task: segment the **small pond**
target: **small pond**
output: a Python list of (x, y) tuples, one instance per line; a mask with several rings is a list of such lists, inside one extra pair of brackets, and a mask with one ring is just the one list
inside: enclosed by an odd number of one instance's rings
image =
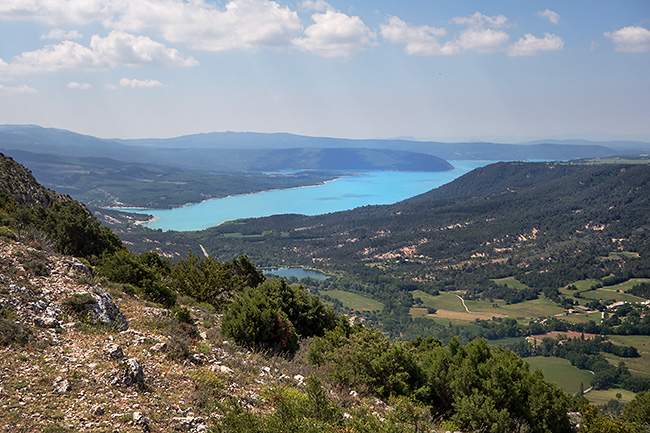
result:
[(318, 280), (325, 280), (329, 277), (321, 272), (313, 270), (304, 269), (299, 267), (287, 267), (283, 268), (263, 269), (263, 273), (266, 275), (271, 275), (286, 278), (295, 277), (299, 280), (307, 277)]

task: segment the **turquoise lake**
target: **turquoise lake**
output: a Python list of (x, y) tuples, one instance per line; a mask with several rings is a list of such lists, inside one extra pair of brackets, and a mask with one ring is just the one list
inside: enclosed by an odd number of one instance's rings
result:
[(129, 209), (129, 212), (148, 214), (153, 215), (156, 219), (145, 224), (151, 228), (156, 229), (182, 231), (199, 230), (218, 225), (224, 222), (237, 219), (293, 213), (308, 215), (315, 215), (347, 210), (366, 205), (392, 204), (438, 187), (459, 177), (475, 168), (487, 165), (494, 161), (449, 161), (456, 168), (442, 172), (400, 172), (396, 171), (360, 172), (353, 176), (348, 176), (316, 186), (270, 191), (210, 200), (173, 209)]

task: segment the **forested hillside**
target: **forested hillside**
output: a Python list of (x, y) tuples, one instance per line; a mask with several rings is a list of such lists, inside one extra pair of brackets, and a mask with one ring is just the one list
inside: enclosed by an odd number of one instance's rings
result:
[[(500, 163), (475, 170), (449, 184), (415, 198), (389, 206), (368, 206), (350, 211), (318, 216), (282, 215), (265, 218), (242, 220), (199, 232), (157, 234), (151, 231), (124, 237), (139, 246), (138, 238), (163, 239), (184, 244), (196, 250), (199, 243), (216, 256), (226, 258), (248, 250), (258, 265), (269, 266), (287, 264), (308, 266), (334, 272), (347, 272), (359, 275), (391, 275), (406, 283), (417, 282), (436, 286), (451, 278), (462, 288), (462, 281), (492, 275), (519, 273), (535, 287), (560, 287), (588, 273), (597, 278), (615, 271), (641, 272), (643, 260), (612, 263), (594, 260), (594, 256), (612, 251), (646, 251), (650, 200), (650, 167), (643, 165), (609, 165), (597, 166), (556, 163)], [(463, 276), (456, 278), (460, 264)]]
[[(396, 338), (411, 338), (417, 335), (433, 335), (446, 339), (457, 333), (465, 334), (465, 328), (454, 331), (438, 325), (436, 321), (412, 316), (417, 293), (432, 295), (453, 291), (467, 299), (486, 300), (504, 300), (508, 303), (545, 299), (551, 301), (542, 316), (556, 314), (573, 305), (589, 303), (560, 290), (578, 281), (589, 279), (595, 284), (607, 277), (616, 276), (622, 281), (649, 278), (650, 258), (648, 238), (650, 199), (650, 167), (643, 165), (594, 165), (559, 163), (500, 163), (475, 170), (449, 184), (418, 197), (390, 206), (368, 206), (350, 211), (312, 217), (287, 215), (237, 221), (199, 232), (159, 232), (126, 226), (120, 234), (136, 250), (154, 249), (166, 254), (182, 254), (203, 249), (223, 260), (245, 252), (257, 264), (263, 266), (302, 266), (322, 270), (334, 276), (323, 282), (313, 281), (309, 284), (324, 293), (352, 292), (378, 301), (384, 308), (364, 313), (367, 319)], [(484, 329), (472, 327), (466, 339), (488, 335)], [(512, 278), (519, 286), (497, 282), (505, 278)]]
[[(245, 255), (223, 262), (191, 254), (174, 264), (151, 252), (138, 255), (125, 251), (118, 238), (94, 219), (82, 204), (40, 186), (26, 169), (1, 155), (0, 212), (3, 224), (0, 233), (0, 365), (2, 369), (0, 426), (17, 431), (156, 431), (269, 432), (291, 431), (428, 432), (454, 431), (477, 432), (640, 432), (647, 431), (647, 392), (640, 392), (623, 410), (618, 421), (609, 419), (582, 397), (573, 397), (547, 381), (511, 351), (476, 340), (464, 346), (455, 336), (446, 345), (436, 338), (419, 338), (397, 344), (378, 331), (359, 324), (352, 326), (303, 286), (276, 279), (267, 279)], [(638, 356), (638, 352), (598, 341), (590, 345), (623, 356)], [(389, 211), (405, 209), (412, 205), (402, 203)], [(625, 178), (613, 183), (624, 189)], [(637, 172), (639, 190), (645, 183)]]

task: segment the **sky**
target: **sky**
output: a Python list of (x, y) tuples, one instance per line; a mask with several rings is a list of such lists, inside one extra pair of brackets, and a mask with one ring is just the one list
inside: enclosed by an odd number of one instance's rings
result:
[(64, 129), (105, 138), (152, 138), (218, 131), (277, 132), (348, 138), (407, 138), (448, 141), (485, 140), (510, 142), (546, 138), (571, 138), (650, 141), (650, 0), (422, 0), (334, 0), (1, 0), (0, 5), (0, 124), (31, 124)]

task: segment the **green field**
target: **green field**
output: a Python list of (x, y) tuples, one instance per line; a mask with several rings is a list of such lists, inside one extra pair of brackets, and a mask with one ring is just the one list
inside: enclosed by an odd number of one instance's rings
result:
[(584, 391), (591, 386), (591, 382), (593, 375), (588, 371), (579, 369), (571, 365), (569, 361), (564, 359), (552, 357), (532, 357), (523, 359), (530, 364), (531, 370), (539, 369), (543, 371), (545, 379), (550, 382), (555, 383), (567, 392), (571, 394), (575, 394), (579, 392), (582, 383)]
[(576, 287), (579, 290), (573, 291), (567, 290), (566, 288), (560, 289), (560, 292), (564, 294), (573, 293), (580, 291), (588, 290), (594, 285), (598, 284), (600, 282), (597, 280), (581, 280), (573, 283), (572, 285)]
[(505, 311), (507, 316), (514, 318), (523, 318), (528, 319), (536, 317), (547, 317), (562, 313), (564, 310), (552, 301), (541, 296), (540, 298), (515, 304), (504, 305), (500, 310)]
[(636, 358), (624, 358), (606, 353), (602, 353), (612, 365), (617, 365), (621, 360), (633, 374), (638, 374), (646, 376), (650, 376), (650, 336), (630, 336), (608, 335), (609, 340), (614, 343), (629, 346), (634, 346), (639, 352), (642, 357)]
[(619, 286), (617, 286), (610, 287), (587, 291), (581, 293), (581, 296), (586, 299), (600, 299), (606, 301), (610, 300), (618, 302), (619, 301), (627, 301), (633, 303), (641, 302), (645, 301), (645, 299), (626, 293), (622, 290), (614, 288)]
[(327, 291), (321, 291), (320, 294), (325, 295), (338, 300), (346, 307), (360, 312), (367, 311), (382, 310), (384, 306), (382, 303), (365, 296), (340, 290), (329, 290)]
[(504, 285), (511, 288), (518, 289), (525, 289), (530, 288), (530, 287), (520, 282), (513, 277), (505, 277), (507, 278), (495, 279), (493, 280), (496, 284), (500, 285)]
[(506, 337), (508, 338), (504, 338), (496, 340), (488, 340), (488, 344), (493, 345), (498, 345), (507, 346), (519, 343), (525, 340), (525, 337)]
[(437, 314), (447, 319), (451, 319), (452, 321), (469, 322), (477, 318), (486, 319), (490, 319), (494, 316), (499, 317), (509, 317), (522, 320), (527, 320), (536, 317), (547, 317), (562, 313), (564, 310), (552, 301), (542, 297), (538, 299), (523, 302), (515, 304), (507, 304), (503, 301), (465, 300), (465, 304), (471, 313), (467, 313), (456, 293), (450, 292), (444, 292), (437, 296), (433, 296), (421, 291), (418, 290), (411, 292), (414, 299), (420, 297), (425, 307), (431, 307), (441, 311)]
[(595, 404), (603, 404), (612, 399), (617, 399), (616, 394), (621, 393), (621, 401), (629, 402), (633, 399), (636, 394), (630, 391), (616, 388), (611, 389), (603, 390), (592, 390), (585, 394), (585, 397), (590, 401)]
[(597, 312), (587, 313), (579, 313), (567, 315), (562, 317), (562, 319), (572, 323), (585, 323), (591, 320), (598, 324), (602, 323), (602, 317), (601, 312)]
[(572, 296), (578, 292), (583, 298), (575, 298), (583, 305), (594, 299), (598, 299), (616, 301), (626, 301), (634, 303), (646, 300), (624, 292), (635, 286), (643, 282), (650, 282), (650, 279), (634, 278), (623, 283), (594, 290), (590, 290), (592, 286), (601, 282), (597, 280), (584, 280), (578, 281), (572, 284), (579, 290), (572, 291), (565, 288), (561, 289), (561, 293), (566, 296)]
[(423, 306), (452, 311), (464, 312), (465, 311), (459, 298), (455, 294), (448, 292), (444, 292), (439, 295), (435, 296), (430, 295), (420, 290), (410, 292), (414, 299), (419, 298), (423, 301)]

